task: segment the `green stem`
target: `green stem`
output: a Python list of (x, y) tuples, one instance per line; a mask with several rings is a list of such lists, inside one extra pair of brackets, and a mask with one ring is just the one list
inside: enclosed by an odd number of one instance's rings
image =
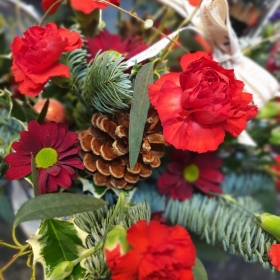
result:
[(19, 243), (16, 237), (15, 227), (13, 227), (12, 232), (12, 237), (15, 244), (19, 247), (25, 247), (20, 243)]
[(49, 13), (53, 8), (55, 5), (63, 1), (61, 0), (59, 0), (57, 1), (51, 5), (51, 6), (46, 12), (43, 16), (41, 20), (38, 25), (39, 26), (41, 26), (42, 25), (44, 20)]
[(88, 114), (92, 114), (92, 111), (83, 97), (75, 90), (73, 92), (77, 98), (83, 105), (85, 107), (86, 111)]
[[(136, 19), (144, 24), (145, 24), (145, 21), (140, 18), (134, 14), (119, 7), (105, 0), (99, 0), (97, 1), (113, 7), (126, 14), (127, 14)], [(151, 28), (151, 29), (167, 39), (171, 42), (178, 46), (180, 48), (187, 52), (189, 51), (186, 49), (177, 42), (170, 38), (164, 33), (157, 28), (156, 29), (153, 25)]]
[[(121, 192), (118, 199), (117, 203), (115, 207), (112, 215), (105, 230), (103, 237), (103, 242), (106, 239), (108, 231), (110, 231), (113, 223), (118, 212), (119, 212), (119, 208), (120, 209), (124, 209), (125, 199), (125, 193), (123, 192)], [(123, 213), (120, 213), (120, 218), (122, 214), (123, 216)], [(120, 210), (122, 211), (124, 210)]]
[(71, 262), (75, 263), (73, 264), (76, 265), (83, 260), (83, 259), (88, 257), (103, 247), (103, 243), (102, 241), (95, 247), (93, 247), (89, 249), (82, 255), (78, 258), (75, 260)]
[(25, 249), (29, 247), (29, 244), (25, 246), (22, 246), (22, 247), (17, 254), (15, 254), (9, 262), (0, 269), (0, 275), (2, 275), (5, 270), (19, 257), (22, 255), (25, 250)]
[(0, 245), (1, 245), (14, 249), (20, 249), (21, 247), (9, 244), (1, 240), (0, 241)]

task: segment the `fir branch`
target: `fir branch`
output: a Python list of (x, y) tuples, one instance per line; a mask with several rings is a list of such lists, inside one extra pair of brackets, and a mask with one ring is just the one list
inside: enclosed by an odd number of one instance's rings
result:
[[(74, 215), (74, 221), (77, 226), (89, 234), (87, 241), (87, 247), (91, 248), (95, 246), (100, 242), (101, 242), (105, 232), (109, 231), (108, 226), (109, 222), (115, 208), (113, 207), (109, 209), (106, 205), (104, 207), (92, 212), (81, 213)], [(150, 211), (146, 204), (140, 202), (139, 204), (125, 208), (124, 219), (123, 221), (120, 221), (118, 213), (116, 215), (112, 226), (122, 223), (128, 228), (139, 220), (150, 220)], [(85, 279), (103, 279), (107, 277), (110, 273), (106, 264), (104, 256), (103, 250), (99, 250), (96, 254), (94, 254), (85, 262), (85, 266), (88, 271), (88, 274)]]
[(86, 49), (81, 48), (68, 53), (64, 53), (62, 57), (62, 62), (70, 68), (70, 77), (68, 81), (69, 85), (71, 91), (76, 92), (80, 94), (82, 94), (84, 87), (84, 83), (86, 75), (88, 64), (86, 60), (87, 53)]
[(223, 193), (228, 194), (239, 196), (243, 196), (250, 195), (259, 191), (272, 191), (276, 188), (273, 179), (268, 174), (263, 172), (245, 173), (237, 173), (233, 172), (226, 174), (224, 182), (222, 183), (222, 187)]
[(129, 108), (129, 105), (132, 100), (132, 84), (129, 78), (129, 75), (124, 73), (127, 67), (123, 57), (115, 52), (110, 52), (108, 51), (103, 53), (98, 53), (94, 59), (92, 64), (87, 70), (84, 88), (84, 97), (95, 109), (101, 113), (113, 113), (118, 110), (124, 110)]
[[(225, 251), (229, 251), (231, 254), (235, 254), (243, 256), (244, 260), (248, 262), (253, 262), (260, 261), (264, 267), (271, 267), (268, 256), (268, 251), (272, 244), (276, 244), (276, 239), (261, 228), (257, 223), (255, 218), (236, 206), (229, 204), (224, 200), (220, 198), (219, 199), (211, 198), (196, 193), (191, 200), (186, 200), (182, 202), (173, 200), (169, 200), (164, 216), (172, 224), (179, 224), (185, 227), (207, 241), (208, 244), (212, 244), (221, 243)], [(238, 202), (252, 212), (259, 212), (259, 204), (249, 197), (237, 198)]]

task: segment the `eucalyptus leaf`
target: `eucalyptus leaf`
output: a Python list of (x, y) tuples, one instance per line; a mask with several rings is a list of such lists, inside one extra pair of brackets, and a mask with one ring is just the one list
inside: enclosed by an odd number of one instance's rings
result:
[(201, 261), (197, 258), (196, 259), (196, 264), (193, 268), (192, 270), (194, 275), (194, 280), (208, 280), (207, 273)]
[(49, 99), (47, 99), (37, 119), (37, 122), (41, 124), (44, 120), (47, 114), (49, 105)]
[(108, 204), (104, 201), (96, 198), (78, 194), (62, 193), (55, 193), (51, 194), (47, 194), (35, 197), (29, 200), (21, 206), (17, 213), (15, 218), (14, 227), (15, 227), (21, 223), (26, 221), (51, 218), (69, 216), (78, 213), (97, 210), (106, 204)]
[[(48, 219), (43, 221), (35, 235), (27, 241), (30, 245), (31, 244), (34, 256), (34, 262), (40, 262), (44, 268), (45, 279), (51, 279), (50, 276), (54, 268), (62, 262), (65, 261), (72, 261), (78, 258), (86, 250), (85, 241), (88, 234), (79, 229), (70, 221), (63, 221), (52, 219)], [(72, 274), (68, 277), (66, 279), (76, 280), (85, 279), (86, 270), (78, 263), (74, 268)]]
[(150, 103), (148, 95), (148, 86), (153, 83), (153, 67), (155, 63), (151, 62), (144, 65), (139, 71), (136, 77), (134, 89), (133, 100), (130, 113), (129, 134), (129, 159), (130, 169), (133, 169), (136, 163), (138, 158), (142, 140), (145, 125)]

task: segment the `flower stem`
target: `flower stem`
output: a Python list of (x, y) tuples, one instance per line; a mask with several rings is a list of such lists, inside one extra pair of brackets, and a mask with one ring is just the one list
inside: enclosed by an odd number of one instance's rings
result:
[(38, 25), (39, 26), (41, 26), (42, 25), (44, 20), (45, 20), (46, 17), (56, 4), (57, 4), (63, 1), (64, 0), (59, 0), (57, 1), (50, 6), (50, 7), (43, 16), (41, 20)]
[(103, 238), (103, 240), (104, 242), (107, 236), (108, 231), (110, 231), (113, 223), (117, 214), (119, 211), (120, 209), (120, 221), (122, 221), (124, 213), (123, 210), (124, 212), (125, 197), (125, 193), (123, 192), (121, 192), (119, 196), (118, 200), (113, 212), (112, 216), (111, 216), (107, 226), (104, 233)]
[(36, 280), (36, 262), (32, 267), (32, 273), (31, 280)]
[(280, 38), (280, 34), (275, 34), (277, 35), (270, 36), (261, 40), (255, 44), (254, 44), (251, 46), (249, 46), (245, 48), (242, 50), (243, 54), (247, 54), (248, 53), (253, 49), (264, 43), (268, 41), (275, 40), (279, 38)]
[(25, 247), (17, 240), (16, 235), (15, 229), (17, 228), (13, 227), (12, 232), (12, 237), (15, 244), (19, 247)]
[[(105, 0), (97, 0), (97, 2), (100, 2), (113, 7), (126, 14), (127, 14), (136, 19), (144, 24), (146, 23), (145, 21), (140, 18), (136, 15), (117, 6)], [(151, 29), (158, 33), (162, 36), (166, 38), (171, 42), (178, 46), (178, 47), (183, 49), (184, 51), (188, 52), (188, 50), (187, 50), (177, 42), (174, 40), (170, 38), (164, 33), (157, 28), (153, 26), (152, 25)]]
[(14, 249), (20, 249), (21, 247), (9, 244), (1, 240), (0, 241), (0, 245), (1, 245)]

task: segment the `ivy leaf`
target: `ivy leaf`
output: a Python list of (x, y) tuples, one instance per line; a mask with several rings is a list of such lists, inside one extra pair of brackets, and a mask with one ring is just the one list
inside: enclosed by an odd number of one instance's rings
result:
[(83, 192), (87, 192), (86, 191), (90, 192), (93, 196), (97, 198), (101, 198), (106, 192), (109, 189), (105, 187), (99, 187), (94, 184), (92, 180), (90, 181), (86, 179), (79, 177), (78, 179), (82, 184), (83, 188)]
[(32, 198), (23, 204), (17, 213), (15, 218), (14, 227), (25, 221), (44, 219), (59, 217), (70, 216), (74, 214), (83, 212), (92, 211), (96, 210), (104, 206), (107, 203), (104, 201), (96, 198), (78, 194), (62, 193), (55, 193), (51, 194), (47, 194), (39, 196)]
[[(64, 261), (72, 261), (78, 258), (86, 250), (85, 245), (87, 234), (75, 226), (72, 221), (63, 221), (52, 219), (47, 219), (42, 222), (36, 234), (32, 238), (27, 241), (32, 247), (34, 258), (34, 262), (40, 262), (44, 268), (45, 278), (48, 280), (55, 266)], [(79, 264), (74, 267), (72, 274), (65, 279), (69, 280), (77, 280), (85, 278), (86, 270)]]
[(194, 280), (208, 280), (207, 273), (201, 261), (197, 258), (196, 259), (196, 264), (193, 268), (192, 270), (194, 275)]
[(155, 63), (151, 62), (144, 65), (139, 71), (136, 77), (134, 89), (133, 100), (130, 113), (129, 134), (129, 159), (130, 169), (133, 169), (136, 163), (138, 158), (142, 140), (145, 125), (149, 107), (150, 103), (148, 95), (148, 86), (153, 83), (153, 67)]

